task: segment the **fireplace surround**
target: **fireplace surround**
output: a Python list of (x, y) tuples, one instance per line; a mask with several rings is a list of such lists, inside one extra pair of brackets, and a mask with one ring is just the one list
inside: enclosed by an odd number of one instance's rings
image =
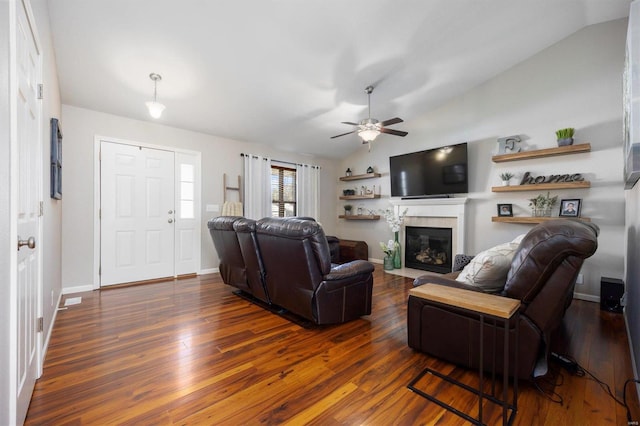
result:
[[(395, 213), (399, 214), (406, 209), (407, 211), (399, 238), (403, 254), (407, 254), (406, 239), (406, 227), (451, 228), (451, 257), (461, 253), (465, 253), (465, 210), (468, 198), (457, 197), (449, 198), (405, 199), (396, 198), (391, 200)], [(403, 268), (387, 272), (414, 278), (429, 272), (406, 265), (406, 260), (403, 259)], [(450, 272), (450, 264), (449, 269), (442, 272)]]

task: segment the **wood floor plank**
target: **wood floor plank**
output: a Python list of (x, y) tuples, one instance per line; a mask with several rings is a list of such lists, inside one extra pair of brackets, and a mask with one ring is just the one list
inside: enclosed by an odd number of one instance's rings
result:
[[(374, 272), (373, 314), (345, 324), (304, 328), (233, 294), (233, 289), (223, 284), (218, 274), (75, 294), (83, 297), (82, 303), (59, 311), (52, 335), (42, 377), (37, 382), (25, 425), (80, 425), (287, 424), (464, 425), (468, 422), (410, 391), (406, 385), (427, 366), (467, 383), (477, 383), (477, 373), (409, 349), (406, 342), (406, 304), (412, 280), (384, 272), (378, 264)], [(597, 304), (576, 300), (570, 307), (563, 324), (554, 336), (553, 350), (575, 357), (579, 363), (610, 384), (617, 397), (622, 398), (622, 386), (632, 373), (623, 315), (600, 311)], [(626, 424), (625, 410), (610, 399), (595, 381), (572, 375), (552, 364), (555, 387), (546, 386), (564, 398), (563, 406), (550, 401), (529, 382), (521, 381), (517, 425)], [(478, 409), (476, 397), (442, 381), (425, 380), (421, 387), (474, 416)], [(489, 402), (482, 406), (488, 424), (500, 423), (501, 411)], [(640, 414), (636, 394), (629, 385), (631, 405), (635, 420)]]

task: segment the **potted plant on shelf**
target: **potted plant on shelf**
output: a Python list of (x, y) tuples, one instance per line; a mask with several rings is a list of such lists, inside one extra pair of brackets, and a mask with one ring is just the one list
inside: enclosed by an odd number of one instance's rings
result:
[(532, 210), (532, 215), (535, 217), (551, 216), (551, 211), (552, 207), (556, 204), (558, 196), (550, 197), (549, 191), (546, 196), (542, 194), (540, 194), (536, 197), (528, 200), (530, 201), (529, 206)]
[(348, 204), (344, 206), (345, 215), (351, 215), (351, 213), (353, 206), (349, 204)]
[(502, 185), (505, 186), (509, 186), (510, 184), (510, 179), (515, 176), (511, 173), (507, 172), (499, 174), (502, 181)]
[(575, 130), (574, 128), (564, 128), (566, 129), (561, 129), (556, 131), (557, 141), (558, 146), (565, 146), (572, 145), (573, 143), (573, 137)]

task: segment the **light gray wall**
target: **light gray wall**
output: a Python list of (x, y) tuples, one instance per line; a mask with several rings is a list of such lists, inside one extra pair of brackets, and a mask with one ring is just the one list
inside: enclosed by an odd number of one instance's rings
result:
[(322, 166), (320, 213), (318, 218), (328, 235), (335, 231), (336, 219), (334, 215), (335, 201), (334, 161), (292, 153), (276, 151), (267, 146), (228, 139), (166, 126), (150, 122), (134, 120), (63, 104), (62, 111), (64, 138), (63, 209), (62, 232), (64, 236), (62, 243), (62, 281), (64, 289), (90, 285), (93, 281), (93, 253), (94, 137), (98, 135), (151, 144), (174, 147), (202, 152), (202, 257), (201, 268), (206, 269), (218, 267), (218, 259), (209, 236), (206, 221), (220, 213), (205, 212), (206, 204), (223, 205), (223, 173), (227, 174), (232, 180), (241, 174), (242, 163), (240, 153), (249, 153), (271, 157), (276, 160), (313, 164)]
[(43, 250), (43, 307), (44, 329), (48, 336), (53, 325), (53, 320), (62, 289), (61, 280), (61, 245), (62, 205), (65, 201), (50, 199), (50, 121), (51, 117), (60, 118), (61, 106), (56, 62), (53, 48), (49, 17), (48, 2), (44, 0), (32, 0), (31, 3), (38, 30), (43, 56), (43, 70), (42, 79), (44, 86), (42, 106), (42, 122), (43, 182), (42, 188), (43, 212), (43, 239), (41, 243)]
[[(539, 192), (492, 193), (490, 187), (500, 185), (499, 172), (512, 171), (520, 178), (525, 171), (538, 175), (565, 173), (583, 173), (592, 185), (590, 189), (553, 191), (560, 198), (583, 198), (583, 215), (591, 218), (601, 229), (598, 252), (585, 263), (583, 270), (585, 284), (576, 289), (588, 299), (598, 300), (600, 276), (623, 278), (624, 203), (621, 156), (621, 81), (626, 33), (626, 20), (617, 20), (585, 28), (437, 109), (412, 118), (404, 117), (406, 122), (395, 127), (408, 131), (409, 135), (404, 138), (383, 135), (373, 143), (371, 154), (364, 148), (341, 162), (336, 179), (349, 167), (357, 174), (363, 173), (369, 164), (385, 175), (377, 181), (366, 181), (366, 185), (382, 183), (382, 195), (389, 195), (389, 156), (469, 141), (470, 200), (467, 207), (466, 251), (474, 253), (511, 239), (529, 230), (532, 226), (490, 222), (496, 215), (496, 203), (513, 203), (515, 215), (530, 215), (527, 201)], [(490, 160), (497, 149), (496, 138), (517, 134), (526, 136), (525, 150), (556, 147), (555, 130), (565, 127), (576, 127), (576, 143), (591, 142), (592, 153), (545, 159), (496, 164)], [(385, 221), (375, 222), (339, 221), (338, 236), (367, 240), (372, 258), (382, 259), (383, 255), (378, 242), (390, 239), (391, 233)], [(380, 200), (357, 203), (369, 208), (387, 208), (389, 199), (384, 197)], [(342, 211), (342, 202), (336, 206), (336, 215)], [(343, 188), (349, 185), (338, 185), (335, 198)]]
[(0, 243), (0, 295), (0, 348), (3, 348), (0, 352), (0, 424), (9, 424), (9, 402), (11, 396), (9, 378), (9, 351), (4, 349), (10, 347), (10, 324), (9, 320), (10, 302), (10, 258), (12, 245), (10, 241), (10, 200), (9, 196), (10, 178), (10, 158), (11, 154), (10, 145), (9, 88), (9, 3), (5, 1), (0, 1), (0, 152), (4, 153), (0, 157)]

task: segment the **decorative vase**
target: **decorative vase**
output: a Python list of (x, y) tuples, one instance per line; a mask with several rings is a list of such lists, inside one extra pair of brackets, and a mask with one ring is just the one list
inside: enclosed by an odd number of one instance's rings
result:
[(533, 209), (532, 211), (532, 215), (535, 217), (547, 217), (551, 216), (551, 208), (546, 208), (542, 209)]
[(399, 243), (399, 232), (395, 232), (395, 249), (393, 259), (393, 264), (394, 268), (398, 269), (402, 267), (401, 256), (401, 247)]
[(572, 145), (574, 141), (573, 138), (565, 138), (561, 139), (558, 139), (557, 142), (558, 146), (567, 146)]
[(392, 270), (394, 269), (394, 265), (393, 258), (391, 255), (386, 255), (384, 258), (383, 269), (386, 270)]

